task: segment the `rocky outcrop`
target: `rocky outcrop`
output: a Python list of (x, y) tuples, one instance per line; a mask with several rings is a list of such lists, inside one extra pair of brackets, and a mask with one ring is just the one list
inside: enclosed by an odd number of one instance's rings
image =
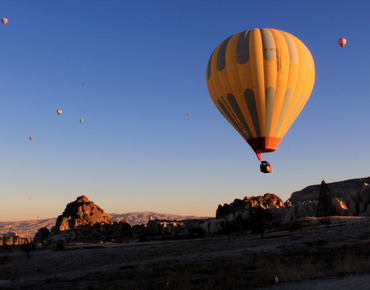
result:
[(111, 232), (110, 234), (115, 237), (122, 236), (131, 236), (132, 234), (132, 229), (129, 223), (127, 218), (124, 218), (124, 219), (118, 222), (114, 222), (112, 226), (111, 227)]
[[(354, 192), (358, 193), (362, 188), (365, 182), (370, 184), (370, 177), (366, 177), (364, 178), (360, 178), (347, 180), (338, 182), (328, 183), (327, 185), (330, 191), (333, 198), (341, 198), (341, 197), (345, 198), (349, 193)], [(320, 184), (308, 186), (303, 189), (299, 191), (293, 192), (288, 200), (293, 204), (297, 202), (297, 201), (318, 200), (320, 191)]]
[[(84, 196), (80, 196), (75, 201), (68, 204), (62, 215), (58, 217), (56, 224), (49, 236), (46, 228), (39, 231), (34, 239), (46, 243), (79, 241), (88, 242), (122, 240), (126, 237), (133, 237), (141, 240), (162, 238), (167, 239), (171, 234), (177, 238), (184, 238), (201, 237), (205, 234), (223, 234), (235, 231), (253, 232), (256, 228), (256, 224), (261, 225), (259, 230), (263, 229), (262, 234), (269, 227), (275, 228), (282, 223), (288, 223), (311, 217), (322, 217), (330, 215), (347, 216), (357, 215), (364, 216), (370, 216), (370, 185), (363, 182), (360, 188), (356, 183), (357, 190), (350, 186), (344, 187), (350, 191), (335, 189), (336, 194), (332, 195), (331, 186), (323, 181), (316, 199), (310, 200), (303, 200), (302, 195), (292, 194), (291, 198), (284, 203), (278, 196), (268, 193), (262, 196), (253, 196), (235, 200), (229, 204), (219, 205), (216, 211), (216, 218), (185, 220), (175, 220), (159, 219), (148, 216), (148, 223), (131, 227), (127, 217), (123, 220), (112, 223), (105, 211)], [(353, 183), (346, 181), (347, 185)], [(340, 182), (334, 184), (346, 184)], [(337, 197), (339, 191), (341, 196)]]
[(337, 217), (338, 216), (351, 216), (353, 215), (351, 211), (348, 208), (346, 204), (346, 200), (343, 198), (335, 198), (331, 200), (335, 209)]
[(77, 198), (75, 202), (68, 203), (62, 215), (57, 218), (56, 224), (52, 229), (50, 235), (47, 228), (41, 228), (35, 236), (35, 240), (44, 244), (61, 242), (64, 243), (73, 241), (90, 242), (108, 241), (113, 239), (118, 240), (132, 235), (132, 230), (127, 218), (120, 221), (116, 221), (112, 223), (108, 215), (105, 211), (83, 195)]
[[(334, 209), (334, 214), (332, 209), (330, 209), (330, 215), (345, 216), (370, 216), (370, 184), (360, 182), (368, 179), (354, 179), (347, 181), (339, 182), (328, 184), (326, 184), (326, 190), (330, 193), (332, 202)], [(299, 194), (296, 192), (292, 194), (291, 198), (286, 201), (285, 204), (292, 201), (297, 200), (301, 200), (304, 198), (308, 198), (308, 200), (302, 201), (295, 201), (292, 205), (292, 207), (296, 207), (300, 202), (306, 204), (310, 201), (311, 195), (300, 192)], [(329, 197), (327, 197), (326, 202), (327, 205), (322, 207), (320, 210), (326, 211), (330, 208)], [(337, 186), (344, 185), (344, 188), (341, 189)], [(331, 188), (334, 188), (335, 194), (333, 194)], [(328, 214), (326, 213), (319, 213), (319, 217), (322, 214)], [(284, 220), (288, 220), (287, 216)], [(289, 212), (288, 216), (291, 214)]]
[(317, 217), (321, 217), (334, 216), (336, 212), (334, 207), (333, 204), (331, 194), (329, 189), (327, 185), (323, 179), (320, 187), (319, 202), (316, 211), (316, 215)]
[(308, 217), (312, 217), (316, 216), (316, 210), (318, 205), (318, 201), (306, 201), (302, 202), (297, 202), (290, 207), (285, 211), (285, 214), (282, 219), (279, 220), (284, 223), (289, 222)]
[(38, 244), (39, 243), (40, 243), (50, 235), (50, 231), (45, 227), (42, 228), (41, 227), (35, 235), (34, 239), (34, 243)]
[(147, 234), (148, 234), (152, 236), (161, 235), (166, 235), (184, 233), (186, 232), (185, 229), (186, 228), (183, 222), (177, 221), (158, 220), (154, 220), (152, 219), (148, 221), (147, 226)]
[(226, 224), (226, 220), (222, 218), (216, 219), (218, 218), (214, 218), (206, 221), (200, 225), (204, 232), (208, 234), (218, 234), (222, 233), (224, 228)]
[(261, 207), (265, 209), (271, 208), (275, 206), (280, 207), (285, 207), (284, 203), (279, 197), (274, 194), (267, 193), (263, 196), (258, 196), (246, 197), (242, 200), (240, 199), (236, 199), (230, 204), (219, 205), (216, 211), (216, 218), (224, 218), (232, 213), (235, 213), (239, 211), (243, 211), (254, 208)]
[(112, 223), (108, 215), (98, 206), (93, 202), (89, 200), (86, 196), (82, 195), (76, 199), (76, 201), (69, 203), (66, 207), (62, 215), (58, 216), (54, 230), (54, 233), (67, 230), (89, 226), (92, 227), (98, 224), (102, 224), (111, 225)]

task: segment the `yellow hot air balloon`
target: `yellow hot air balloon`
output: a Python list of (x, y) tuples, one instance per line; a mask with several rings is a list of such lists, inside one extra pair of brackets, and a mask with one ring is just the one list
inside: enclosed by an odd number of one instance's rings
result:
[(59, 116), (62, 112), (62, 110), (58, 109), (57, 112)]
[(7, 18), (2, 18), (2, 22), (4, 25), (7, 24), (8, 20)]
[(32, 135), (30, 138), (29, 136), (30, 141), (34, 140), (33, 139)]
[(274, 29), (264, 29), (253, 29), (238, 33), (224, 40), (214, 51), (209, 60), (206, 71), (206, 79), (209, 93), (214, 103), (221, 113), (233, 126), (252, 148), (260, 160), (260, 154), (275, 151), (284, 136), (306, 103), (313, 88), (315, 77), (314, 61), (310, 52), (304, 44), (296, 37), (286, 32)]
[(84, 120), (82, 119), (80, 119), (80, 121), (82, 124)]

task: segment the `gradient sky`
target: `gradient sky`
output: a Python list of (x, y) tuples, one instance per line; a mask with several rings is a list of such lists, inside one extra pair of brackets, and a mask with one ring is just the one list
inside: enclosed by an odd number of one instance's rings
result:
[[(1, 52), (0, 87), (0, 221), (56, 217), (62, 213), (67, 203), (84, 194), (109, 213), (148, 211), (186, 215), (214, 216), (218, 204), (230, 203), (236, 198), (274, 193), (285, 201), (294, 192), (312, 184), (369, 176), (370, 71), (370, 21), (370, 1), (169, 1), (113, 1), (46, 1), (8, 1), (2, 0), (0, 18), (8, 17), (9, 23), (0, 27)], [(274, 153), (264, 155), (275, 171), (271, 174), (259, 173), (259, 162), (251, 148), (219, 112), (209, 96), (205, 78), (206, 65), (212, 52), (223, 40), (236, 33), (252, 28), (273, 28), (289, 32), (301, 40), (311, 52), (315, 62), (316, 80), (310, 99)], [(348, 40), (343, 49), (336, 43), (342, 36)], [(57, 116), (56, 109), (63, 109), (62, 115)]]

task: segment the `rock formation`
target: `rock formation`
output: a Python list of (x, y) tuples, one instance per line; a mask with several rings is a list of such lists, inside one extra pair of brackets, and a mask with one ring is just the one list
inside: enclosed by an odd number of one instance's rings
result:
[[(342, 197), (345, 198), (349, 193), (354, 192), (358, 193), (362, 188), (365, 182), (370, 184), (370, 176), (365, 178), (360, 178), (347, 180), (338, 182), (328, 183), (327, 185), (330, 191), (333, 198), (338, 198)], [(300, 202), (310, 200), (314, 201), (319, 199), (320, 185), (310, 185), (299, 191), (293, 192), (288, 200), (293, 204), (300, 200)]]
[[(330, 191), (333, 206), (335, 210), (334, 215), (343, 216), (370, 216), (370, 184), (363, 181), (370, 182), (370, 177), (366, 178), (353, 179), (344, 181), (331, 183), (327, 184), (327, 190)], [(285, 203), (291, 202), (292, 206), (296, 206), (299, 202), (304, 203), (311, 201), (316, 202), (319, 198), (321, 186), (317, 185), (309, 186), (302, 190), (292, 193), (291, 197)], [(329, 204), (328, 199), (327, 202)]]
[[(262, 234), (268, 228), (274, 228), (282, 223), (288, 223), (309, 217), (340, 216), (370, 216), (370, 185), (364, 182), (362, 178), (348, 181), (327, 184), (323, 180), (318, 190), (315, 186), (307, 187), (299, 193), (295, 192), (285, 203), (276, 195), (268, 193), (262, 196), (253, 196), (235, 200), (231, 203), (218, 206), (215, 218), (184, 220), (160, 219), (148, 216), (148, 223), (131, 227), (127, 217), (123, 220), (112, 222), (107, 214), (85, 196), (81, 196), (67, 205), (62, 215), (58, 217), (56, 224), (49, 235), (47, 228), (40, 229), (35, 238), (36, 242), (48, 243), (77, 241), (86, 242), (113, 241), (122, 241), (128, 237), (138, 238), (142, 240), (164, 238), (185, 238), (201, 237), (205, 234), (223, 234), (242, 230), (250, 233), (255, 230), (257, 221), (261, 225), (259, 230), (263, 229)], [(334, 188), (335, 194), (332, 194), (331, 188)], [(316, 188), (318, 195), (312, 188)], [(339, 185), (345, 186), (341, 189)], [(360, 187), (358, 182), (362, 183)]]
[(115, 237), (122, 236), (131, 236), (132, 234), (132, 229), (129, 223), (127, 218), (124, 219), (118, 222), (115, 221), (111, 227), (111, 235)]
[(333, 200), (332, 198), (332, 202), (336, 212), (336, 215), (341, 216), (351, 216), (353, 215), (351, 211), (348, 208), (346, 204), (346, 200), (343, 198), (334, 198)]
[(301, 202), (297, 202), (289, 207), (288, 209), (287, 207), (285, 213), (283, 210), (282, 214), (282, 218), (279, 219), (279, 221), (284, 223), (294, 221), (303, 218), (308, 217), (312, 217), (316, 216), (316, 210), (318, 205), (318, 201), (305, 201)]
[(48, 229), (46, 228), (41, 228), (35, 236), (35, 241), (44, 243), (45, 244), (49, 243), (78, 241), (85, 242), (108, 241), (113, 239), (118, 240), (131, 236), (132, 230), (127, 218), (120, 221), (112, 223), (108, 215), (98, 206), (84, 195), (77, 198), (75, 202), (68, 203), (62, 215), (57, 218), (56, 224), (52, 229), (50, 234), (47, 233)]
[(162, 235), (175, 234), (183, 232), (184, 227), (184, 223), (179, 221), (156, 220), (155, 220), (152, 219), (148, 221), (147, 226), (147, 233), (152, 236), (158, 235)]
[(316, 212), (316, 216), (319, 217), (334, 216), (336, 212), (333, 203), (330, 191), (327, 185), (323, 179), (320, 188), (319, 201)]
[(273, 208), (274, 206), (279, 207), (285, 207), (283, 201), (277, 196), (273, 194), (267, 193), (263, 196), (258, 196), (246, 197), (242, 200), (236, 199), (230, 204), (219, 205), (216, 211), (216, 218), (224, 218), (232, 213), (235, 213), (239, 211), (243, 211), (249, 209), (256, 208), (260, 206), (265, 209)]
[(97, 224), (104, 224), (111, 225), (112, 223), (108, 215), (98, 206), (93, 202), (89, 200), (86, 196), (82, 195), (76, 199), (76, 201), (69, 203), (66, 207), (62, 215), (58, 216), (55, 227), (54, 231), (58, 232), (81, 227), (89, 226), (93, 227)]
[(34, 243), (40, 243), (50, 235), (50, 231), (45, 227), (42, 228), (41, 227), (35, 235), (34, 239)]

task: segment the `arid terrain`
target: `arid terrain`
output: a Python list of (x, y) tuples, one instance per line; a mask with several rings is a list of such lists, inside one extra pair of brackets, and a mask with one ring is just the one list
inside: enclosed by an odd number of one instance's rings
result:
[[(317, 289), (323, 287), (327, 290), (336, 289), (369, 289), (370, 277), (370, 220), (366, 218), (324, 218), (320, 225), (305, 227), (300, 223), (292, 223), (284, 230), (266, 233), (264, 238), (244, 232), (234, 233), (229, 243), (227, 235), (208, 235), (201, 239), (177, 240), (168, 240), (164, 237), (154, 237), (145, 242), (129, 239), (122, 243), (78, 244), (58, 245), (47, 248), (42, 248), (31, 251), (29, 261), (26, 253), (18, 249), (0, 250), (0, 288), (5, 289), (241, 289)], [(279, 283), (274, 283), (275, 276), (279, 279)]]
[[(17, 233), (20, 237), (34, 237), (37, 232), (40, 228), (45, 227), (50, 230), (55, 224), (57, 218), (50, 218), (48, 219), (25, 220), (17, 221), (0, 221), (0, 235), (4, 234), (9, 232), (9, 231)], [(148, 221), (150, 216), (156, 219), (163, 220), (161, 219), (174, 220), (192, 219), (201, 218), (198, 216), (186, 216), (171, 214), (158, 213), (146, 211), (147, 212), (143, 212), (117, 213), (112, 213), (108, 214), (112, 221), (117, 221), (122, 219), (126, 217), (131, 225), (142, 224), (146, 224)]]

